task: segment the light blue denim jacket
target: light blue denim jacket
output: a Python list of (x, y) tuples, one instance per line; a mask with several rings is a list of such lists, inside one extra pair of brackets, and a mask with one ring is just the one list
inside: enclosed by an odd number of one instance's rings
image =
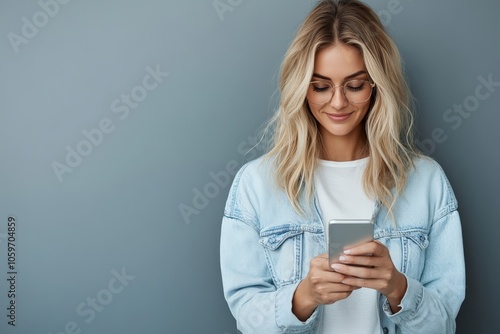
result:
[[(220, 255), (224, 294), (239, 329), (242, 333), (317, 333), (324, 307), (319, 306), (305, 323), (301, 321), (291, 312), (293, 294), (298, 284), (308, 273), (310, 261), (313, 257), (326, 252), (325, 233), (316, 195), (311, 206), (311, 213), (305, 218), (297, 214), (292, 207), (284, 191), (278, 190), (275, 185), (272, 161), (260, 158), (244, 165), (235, 176), (227, 201), (222, 222)], [(401, 310), (393, 315), (385, 297), (379, 293), (380, 317), (383, 333), (447, 334), (455, 332), (455, 319), (465, 296), (465, 271), (460, 219), (457, 210), (457, 202), (451, 187), (441, 167), (429, 158), (415, 158), (415, 168), (410, 172), (405, 190), (399, 197), (394, 208), (396, 226), (385, 208), (377, 203), (374, 214), (375, 239), (386, 245), (396, 268), (407, 277), (407, 290), (401, 303)]]

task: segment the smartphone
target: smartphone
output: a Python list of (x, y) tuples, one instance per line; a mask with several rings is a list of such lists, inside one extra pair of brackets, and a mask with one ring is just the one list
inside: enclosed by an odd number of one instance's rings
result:
[(374, 225), (372, 221), (367, 219), (332, 219), (329, 223), (329, 263), (330, 265), (337, 262), (339, 257), (343, 251), (353, 247), (373, 240), (374, 234)]

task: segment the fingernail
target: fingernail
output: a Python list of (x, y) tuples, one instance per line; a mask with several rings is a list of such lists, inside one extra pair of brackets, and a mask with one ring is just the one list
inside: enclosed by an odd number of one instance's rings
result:
[(345, 262), (347, 259), (347, 257), (343, 255), (342, 254), (339, 258), (340, 261)]
[(337, 264), (332, 264), (331, 268), (332, 267), (335, 271), (336, 269), (336, 271), (341, 269), (341, 265)]
[(343, 253), (346, 254), (351, 254), (351, 250), (344, 250)]

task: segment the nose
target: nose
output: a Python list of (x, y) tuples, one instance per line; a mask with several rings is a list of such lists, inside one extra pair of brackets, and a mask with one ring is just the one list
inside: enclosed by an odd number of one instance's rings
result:
[(342, 86), (340, 87), (334, 87), (334, 93), (330, 102), (331, 107), (332, 107), (337, 110), (339, 110), (347, 106), (348, 105), (348, 101), (343, 91), (343, 87)]

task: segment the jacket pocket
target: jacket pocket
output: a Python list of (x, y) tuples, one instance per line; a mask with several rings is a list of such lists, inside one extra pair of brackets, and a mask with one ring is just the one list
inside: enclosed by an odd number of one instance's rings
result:
[(277, 287), (297, 282), (302, 278), (302, 266), (305, 255), (306, 259), (311, 256), (308, 254), (304, 254), (304, 248), (311, 249), (310, 244), (314, 243), (318, 244), (318, 238), (322, 231), (318, 226), (313, 226), (307, 223), (289, 223), (280, 225), (268, 226), (260, 230), (260, 242), (265, 251), (267, 264), (272, 275), (273, 281)]
[(399, 271), (412, 278), (419, 279), (424, 267), (425, 261), (425, 251), (429, 244), (429, 240), (428, 236), (429, 232), (427, 229), (419, 228), (411, 228), (402, 230), (383, 231), (375, 234), (375, 238), (383, 242), (389, 249), (392, 260)]

